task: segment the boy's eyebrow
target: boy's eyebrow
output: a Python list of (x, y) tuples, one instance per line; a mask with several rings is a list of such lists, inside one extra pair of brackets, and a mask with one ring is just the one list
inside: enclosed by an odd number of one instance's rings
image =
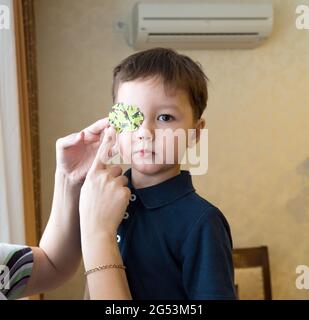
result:
[(157, 108), (163, 109), (166, 108), (166, 109), (169, 108), (174, 108), (179, 110), (179, 111), (181, 110), (179, 106), (175, 104), (160, 104), (156, 106), (158, 107)]

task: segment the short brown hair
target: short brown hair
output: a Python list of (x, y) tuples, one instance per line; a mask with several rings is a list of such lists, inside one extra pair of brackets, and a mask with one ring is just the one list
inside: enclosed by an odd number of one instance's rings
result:
[(208, 78), (204, 73), (200, 64), (194, 61), (186, 55), (178, 54), (175, 50), (167, 48), (155, 48), (138, 52), (129, 56), (118, 64), (113, 71), (113, 78), (112, 93), (113, 101), (115, 104), (118, 88), (121, 83), (134, 80), (159, 76), (163, 79), (165, 89), (169, 90), (174, 89), (182, 89), (186, 91), (188, 95), (190, 103), (193, 109), (193, 114), (195, 119), (199, 119), (206, 108), (208, 96), (207, 84)]

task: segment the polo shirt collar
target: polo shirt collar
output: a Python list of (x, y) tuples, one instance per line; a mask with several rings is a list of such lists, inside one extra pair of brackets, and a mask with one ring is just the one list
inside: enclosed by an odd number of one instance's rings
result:
[(190, 172), (186, 170), (181, 170), (180, 174), (162, 182), (156, 185), (151, 186), (143, 188), (135, 189), (132, 184), (131, 175), (132, 171), (130, 167), (124, 174), (128, 179), (128, 186), (134, 194), (135, 193), (139, 197), (143, 205), (148, 209), (153, 209), (161, 207), (169, 204), (179, 199), (189, 193), (195, 191), (192, 182), (192, 178)]

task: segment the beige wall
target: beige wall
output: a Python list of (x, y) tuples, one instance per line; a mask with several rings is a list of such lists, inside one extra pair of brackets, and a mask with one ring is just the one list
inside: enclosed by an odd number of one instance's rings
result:
[[(204, 176), (198, 176), (194, 178), (198, 192), (222, 210), (231, 224), (235, 247), (267, 245), (270, 251), (273, 290), (275, 299), (297, 298), (304, 299), (309, 298), (309, 290), (297, 290), (295, 286), (295, 267), (300, 264), (309, 265), (309, 156), (308, 152), (309, 120), (309, 31), (300, 31), (295, 28), (295, 9), (298, 4), (309, 4), (309, 0), (275, 0), (275, 25), (272, 37), (264, 46), (251, 51), (186, 51), (192, 58), (201, 62), (211, 81), (209, 88), (210, 96), (208, 108), (205, 114), (209, 135), (209, 172)], [(36, 0), (40, 121), (41, 143), (43, 226), (47, 221), (51, 205), (55, 164), (54, 144), (57, 138), (80, 129), (106, 115), (112, 102), (110, 93), (112, 69), (119, 61), (133, 52), (126, 44), (121, 34), (113, 32), (113, 21), (126, 17), (135, 1), (127, 0)], [(46, 299), (61, 298), (81, 298), (83, 279), (81, 270), (70, 282), (56, 291), (46, 294)]]

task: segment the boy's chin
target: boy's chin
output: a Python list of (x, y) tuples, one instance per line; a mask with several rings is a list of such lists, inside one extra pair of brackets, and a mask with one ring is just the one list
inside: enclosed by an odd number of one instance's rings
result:
[(160, 173), (169, 169), (175, 166), (175, 164), (150, 164), (136, 163), (132, 163), (132, 169), (137, 171), (140, 173), (147, 175), (154, 175)]

